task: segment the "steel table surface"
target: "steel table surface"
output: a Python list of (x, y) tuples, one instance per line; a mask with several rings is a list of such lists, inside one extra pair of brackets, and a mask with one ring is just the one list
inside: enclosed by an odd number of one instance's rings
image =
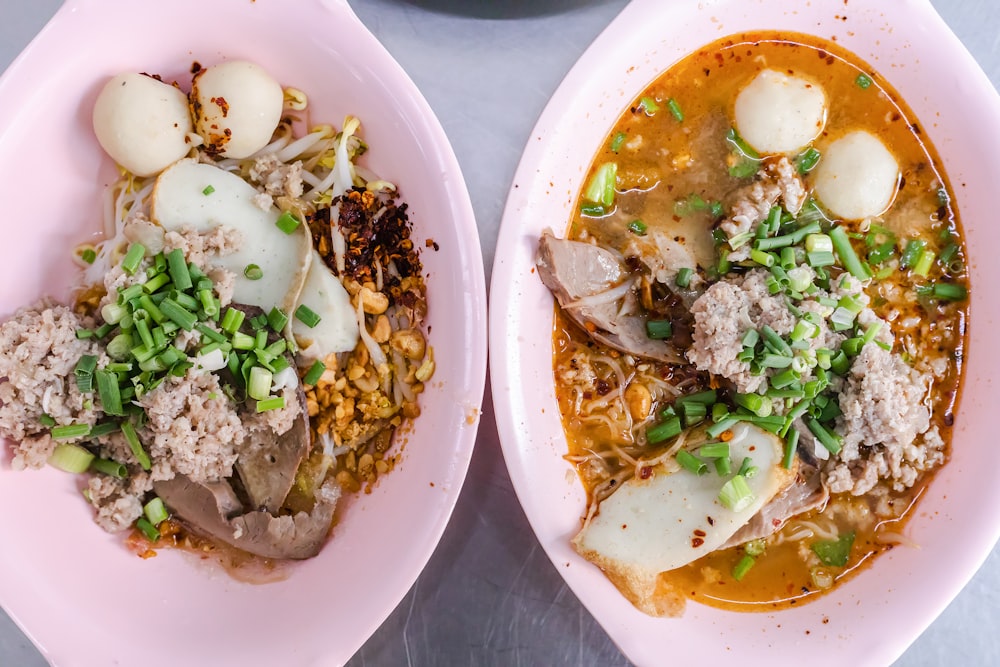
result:
[[(517, 501), (501, 455), (491, 394), (488, 387), (476, 449), (454, 516), (428, 566), (401, 603), (349, 663), (352, 667), (396, 665), (434, 666), (455, 665), (629, 665), (627, 661), (565, 585), (538, 544)], [(471, 193), (489, 279), (503, 204), (522, 150), (541, 110), (575, 60), (626, 4), (626, 0), (350, 0), (354, 10), (415, 81), (439, 117), (455, 148)], [(952, 664), (970, 667), (1000, 664), (1000, 551), (996, 549), (973, 580), (897, 662), (897, 667), (916, 667)], [(982, 66), (996, 87), (1000, 85), (1000, 3), (996, 0), (934, 0), (937, 9)], [(0, 69), (6, 68), (60, 5), (59, 0), (0, 0)], [(6, 615), (0, 610), (0, 666), (41, 667), (46, 661)]]

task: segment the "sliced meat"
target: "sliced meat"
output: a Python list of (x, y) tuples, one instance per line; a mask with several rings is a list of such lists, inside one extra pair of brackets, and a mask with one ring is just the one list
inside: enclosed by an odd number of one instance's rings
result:
[(235, 466), (253, 508), (273, 513), (278, 511), (294, 483), (296, 472), (309, 451), (311, 445), (310, 431), (304, 393), (300, 386), (296, 393), (302, 407), (291, 428), (280, 436), (269, 430), (254, 430), (249, 432), (240, 450)]
[(620, 351), (640, 357), (673, 363), (683, 363), (682, 358), (672, 344), (664, 340), (650, 339), (646, 333), (646, 317), (640, 314), (635, 292), (631, 287), (632, 279), (615, 254), (592, 244), (556, 238), (548, 231), (540, 237), (536, 263), (540, 278), (553, 294), (565, 313), (594, 339)]
[(178, 518), (197, 530), (246, 552), (266, 558), (283, 559), (305, 559), (315, 556), (323, 545), (333, 520), (333, 514), (341, 492), (335, 483), (324, 485), (317, 493), (316, 503), (310, 513), (300, 512), (292, 516), (274, 516), (264, 511), (254, 511), (246, 513), (231, 486), (226, 482), (195, 483), (181, 474), (172, 479), (154, 483), (154, 490)]
[(805, 512), (825, 506), (829, 498), (829, 491), (822, 482), (819, 472), (816, 468), (803, 463), (799, 468), (795, 482), (775, 497), (756, 514), (720, 548), (724, 549), (742, 544), (749, 541), (766, 537), (780, 530), (789, 519)]
[(255, 509), (277, 512), (292, 486), (299, 465), (309, 450), (309, 428), (306, 413), (302, 411), (290, 430), (281, 436), (276, 436), (272, 433), (251, 433), (245, 441), (235, 465), (251, 504)]

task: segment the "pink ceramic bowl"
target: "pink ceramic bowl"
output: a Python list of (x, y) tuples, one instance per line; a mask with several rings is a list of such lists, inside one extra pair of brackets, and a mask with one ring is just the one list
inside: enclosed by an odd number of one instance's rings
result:
[(401, 464), (370, 493), (345, 503), (332, 539), (318, 557), (288, 568), (286, 580), (263, 585), (240, 583), (219, 569), (179, 552), (163, 551), (152, 560), (141, 560), (124, 549), (121, 537), (104, 534), (93, 522), (74, 477), (58, 471), (12, 472), (6, 446), (0, 465), (1, 604), (53, 665), (60, 667), (210, 665), (331, 665), (345, 663), (408, 591), (439, 540), (461, 489), (478, 427), (486, 364), (485, 280), (475, 221), (459, 166), (440, 125), (413, 83), (341, 0), (239, 0), (144, 2), (125, 0), (69, 0), (0, 80), (0, 200), (4, 201), (4, 260), (0, 265), (0, 318), (46, 293), (65, 298), (74, 270), (69, 259), (73, 247), (100, 229), (102, 189), (116, 174), (94, 138), (89, 117), (96, 94), (109, 76), (120, 71), (145, 71), (184, 81), (194, 59), (205, 65), (239, 57), (259, 62), (282, 82), (308, 92), (313, 119), (340, 125), (347, 114), (360, 116), (369, 150), (362, 163), (398, 185), (409, 206), (419, 247), (432, 237), (440, 251), (423, 251), (428, 286), (430, 343), (436, 350), (437, 372), (422, 401), (423, 412), (405, 439)]
[[(994, 343), (1000, 304), (1000, 264), (992, 254), (1000, 244), (1000, 226), (996, 225), (996, 186), (1000, 181), (1000, 137), (993, 130), (1000, 121), (1000, 98), (978, 66), (925, 0), (859, 0), (803, 3), (798, 0), (738, 0), (694, 1), (634, 0), (594, 43), (564, 80), (531, 135), (509, 196), (498, 242), (490, 309), (505, 316), (491, 320), (491, 373), (498, 425), (506, 461), (519, 498), (539, 540), (560, 574), (627, 656), (638, 664), (783, 665), (805, 660), (811, 665), (887, 665), (900, 655), (972, 577), (1000, 536), (1000, 507), (995, 500), (995, 466), (982, 463), (994, 460), (996, 408), (991, 408), (994, 380), (1000, 376), (1000, 348)], [(533, 256), (539, 234), (548, 226), (562, 234), (591, 159), (623, 108), (661, 72), (689, 52), (731, 33), (763, 29), (793, 30), (836, 40), (879, 70), (910, 105), (941, 156), (955, 191), (971, 258), (972, 312), (963, 400), (957, 418), (952, 459), (929, 486), (907, 531), (922, 548), (896, 548), (842, 587), (804, 607), (776, 613), (733, 613), (691, 604), (682, 619), (653, 619), (635, 610), (596, 567), (579, 557), (569, 546), (585, 506), (584, 490), (563, 456), (567, 450), (552, 386), (552, 299), (534, 272)]]

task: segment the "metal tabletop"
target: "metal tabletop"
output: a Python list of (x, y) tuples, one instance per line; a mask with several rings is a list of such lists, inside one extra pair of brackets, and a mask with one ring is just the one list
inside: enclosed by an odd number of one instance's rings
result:
[[(538, 544), (516, 499), (501, 454), (488, 386), (479, 434), (469, 474), (450, 524), (423, 574), (397, 608), (350, 662), (353, 667), (397, 665), (433, 666), (468, 665), (625, 665), (629, 663), (564, 584)], [(354, 10), (415, 81), (439, 117), (455, 148), (471, 193), (489, 278), (503, 206), (520, 154), (543, 107), (575, 60), (628, 2), (618, 0), (350, 0)], [(996, 549), (970, 584), (895, 664), (900, 667), (952, 664), (970, 667), (1000, 664), (1000, 549)], [(995, 86), (1000, 87), (1000, 2), (996, 0), (934, 0), (938, 10), (983, 67)], [(60, 0), (0, 0), (0, 70), (5, 69), (60, 5)], [(0, 666), (41, 667), (47, 663), (8, 617), (0, 610)]]

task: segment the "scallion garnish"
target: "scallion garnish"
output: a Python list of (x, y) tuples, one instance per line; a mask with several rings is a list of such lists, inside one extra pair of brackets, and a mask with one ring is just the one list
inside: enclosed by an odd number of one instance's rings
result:
[(851, 243), (846, 231), (843, 227), (838, 226), (832, 228), (829, 233), (835, 251), (843, 267), (856, 278), (863, 281), (868, 280), (871, 276), (867, 269), (861, 262)]
[(829, 431), (815, 418), (808, 418), (805, 420), (807, 426), (816, 438), (831, 454), (835, 455), (839, 453), (842, 447), (839, 436)]
[(793, 428), (788, 435), (785, 445), (784, 457), (782, 464), (785, 469), (790, 469), (792, 466), (795, 454), (797, 449), (797, 445), (800, 435), (798, 431)]
[(145, 248), (142, 244), (136, 243), (132, 243), (129, 247), (122, 261), (121, 265), (124, 271), (129, 275), (133, 275), (138, 269), (141, 263), (145, 253)]
[(722, 457), (730, 457), (730, 445), (726, 442), (714, 442), (702, 445), (698, 450), (698, 455), (704, 458), (715, 459)]
[(733, 568), (732, 573), (733, 578), (737, 581), (741, 581), (746, 575), (755, 563), (755, 557), (745, 553)]
[(906, 245), (900, 259), (899, 264), (900, 269), (906, 269), (916, 264), (920, 257), (926, 244), (925, 240), (919, 239), (911, 239)]
[(866, 89), (871, 86), (873, 82), (871, 78), (867, 75), (861, 72), (855, 79), (855, 83), (858, 87), (862, 89)]
[(743, 476), (737, 474), (724, 484), (719, 494), (718, 498), (721, 504), (728, 509), (734, 512), (740, 512), (744, 510), (754, 502), (755, 497), (746, 480)]
[(143, 469), (147, 471), (151, 469), (151, 462), (149, 457), (143, 448), (137, 434), (134, 426), (131, 421), (126, 420), (121, 423), (121, 430), (129, 446), (132, 453)]
[(855, 539), (855, 534), (853, 530), (849, 532), (841, 535), (835, 540), (818, 541), (811, 546), (813, 551), (824, 565), (830, 566), (843, 567), (848, 563), (852, 547)]
[(684, 469), (697, 475), (701, 475), (707, 472), (707, 464), (685, 450), (679, 450), (676, 455), (676, 460)]
[(647, 429), (646, 433), (647, 441), (651, 444), (655, 444), (676, 436), (680, 434), (682, 430), (681, 421), (679, 417), (673, 417), (662, 422)]
[(587, 186), (583, 196), (587, 201), (602, 205), (604, 207), (609, 207), (614, 204), (615, 188), (618, 165), (614, 162), (606, 162), (598, 167)]
[(644, 236), (647, 232), (647, 225), (643, 221), (639, 219), (635, 219), (627, 225), (627, 229), (634, 234), (640, 236)]
[(136, 520), (136, 528), (140, 530), (147, 539), (152, 542), (158, 541), (160, 537), (160, 531), (154, 526), (144, 517), (141, 517)]
[(263, 276), (263, 272), (261, 268), (256, 264), (248, 264), (244, 270), (244, 276), (249, 280), (255, 281), (260, 280)]
[(210, 185), (208, 185), (202, 190), (202, 194), (206, 196), (211, 195), (215, 190), (214, 186)]
[(127, 467), (123, 464), (116, 461), (107, 459), (96, 458), (90, 463), (90, 468), (96, 472), (120, 479), (122, 479), (128, 476)]
[(310, 328), (314, 328), (321, 320), (321, 316), (316, 313), (304, 304), (300, 304), (297, 308), (294, 314), (295, 318)]
[(693, 269), (685, 267), (678, 270), (678, 272), (675, 278), (675, 284), (681, 288), (688, 288), (694, 273)]
[(619, 132), (614, 135), (610, 144), (610, 149), (612, 152), (617, 154), (624, 143), (627, 135), (623, 132)]
[(641, 98), (638, 108), (644, 111), (646, 115), (651, 116), (658, 112), (660, 108), (656, 101), (650, 97), (646, 96)]
[(925, 248), (921, 253), (915, 264), (912, 266), (913, 273), (922, 277), (927, 277), (936, 257), (936, 253), (934, 251)]
[(284, 211), (275, 223), (280, 230), (286, 234), (291, 235), (299, 227), (300, 221), (289, 211)]
[(800, 174), (805, 174), (811, 171), (817, 164), (821, 156), (820, 152), (812, 147), (810, 147), (795, 158), (795, 164), (797, 169)]
[(59, 443), (54, 449), (48, 460), (49, 464), (63, 471), (76, 474), (85, 472), (90, 466), (95, 457), (95, 455), (80, 445), (64, 443)]
[(143, 511), (145, 516), (152, 525), (157, 525), (168, 518), (168, 513), (161, 498), (155, 497), (143, 506)]
[(312, 386), (316, 385), (322, 376), (326, 369), (325, 364), (318, 359), (310, 368), (303, 377), (303, 384)]
[(672, 323), (668, 320), (647, 320), (646, 325), (646, 329), (647, 337), (651, 339), (666, 339), (672, 337)]
[(674, 118), (679, 122), (684, 122), (684, 116), (683, 112), (678, 103), (674, 98), (670, 98), (667, 102), (667, 106)]
[(280, 396), (276, 397), (271, 397), (257, 402), (256, 409), (258, 413), (277, 409), (281, 409), (285, 407), (285, 400), (284, 396)]
[(123, 416), (124, 414), (118, 382), (117, 376), (113, 373), (105, 370), (96, 370), (93, 375), (96, 380), (102, 408), (105, 413), (110, 415)]

